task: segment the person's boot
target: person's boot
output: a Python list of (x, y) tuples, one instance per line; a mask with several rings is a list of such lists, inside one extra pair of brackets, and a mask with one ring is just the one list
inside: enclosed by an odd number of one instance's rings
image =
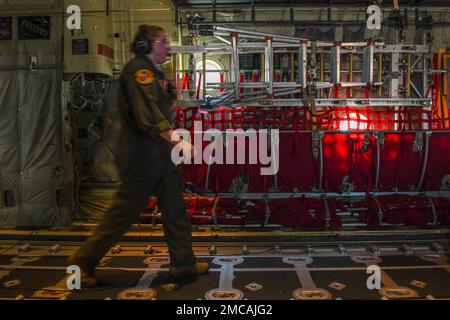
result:
[(68, 265), (75, 265), (80, 267), (81, 272), (80, 279), (81, 285), (81, 289), (89, 289), (99, 287), (107, 285), (106, 284), (97, 279), (95, 275), (95, 269), (86, 267), (76, 256), (75, 254), (68, 258)]
[(169, 268), (169, 273), (171, 277), (176, 279), (184, 277), (193, 277), (200, 275), (205, 274), (209, 272), (209, 264), (206, 262), (198, 262), (192, 266), (175, 267), (175, 266)]

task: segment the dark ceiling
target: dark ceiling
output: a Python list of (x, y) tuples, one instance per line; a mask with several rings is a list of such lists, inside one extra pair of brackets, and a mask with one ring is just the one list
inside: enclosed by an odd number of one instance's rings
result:
[[(313, 6), (322, 5), (326, 6), (333, 5), (346, 5), (353, 6), (357, 5), (364, 6), (370, 5), (374, 1), (344, 0), (171, 0), (178, 7), (203, 6), (211, 6), (215, 5), (220, 6), (247, 5), (263, 6), (308, 5)], [(399, 0), (400, 7), (411, 6), (435, 6), (450, 7), (450, 0)], [(383, 7), (392, 7), (393, 0), (384, 0), (382, 1), (376, 1)]]

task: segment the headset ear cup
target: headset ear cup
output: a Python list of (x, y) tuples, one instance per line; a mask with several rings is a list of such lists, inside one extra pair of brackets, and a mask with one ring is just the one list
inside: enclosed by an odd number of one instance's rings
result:
[(140, 38), (136, 41), (135, 46), (135, 53), (140, 54), (147, 54), (151, 53), (152, 45), (151, 41), (148, 39), (144, 38)]
[(153, 40), (151, 39), (146, 39), (148, 47), (148, 53), (146, 54), (150, 54), (152, 52)]

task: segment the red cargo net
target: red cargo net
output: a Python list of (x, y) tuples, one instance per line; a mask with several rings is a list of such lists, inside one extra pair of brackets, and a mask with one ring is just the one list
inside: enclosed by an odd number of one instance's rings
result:
[(315, 130), (370, 130), (393, 131), (442, 130), (442, 120), (431, 111), (418, 108), (399, 107), (396, 111), (389, 107), (367, 108), (358, 108), (342, 107), (318, 111), (315, 115), (306, 107), (273, 108), (267, 109), (256, 107), (244, 107), (232, 109), (223, 107), (212, 110), (200, 110), (196, 107), (185, 108), (175, 107), (174, 112), (175, 127), (193, 130), (193, 121), (201, 121), (203, 130), (213, 128), (221, 130), (230, 129), (276, 129), (295, 132)]
[[(231, 109), (223, 107), (212, 110), (201, 110), (196, 107), (185, 108), (177, 107), (174, 111), (175, 127), (193, 131), (195, 121), (201, 121), (203, 131), (212, 128), (221, 130), (232, 129), (280, 129), (280, 147), (279, 170), (276, 176), (261, 176), (259, 164), (213, 164), (208, 168), (207, 164), (183, 165), (181, 169), (183, 180), (216, 194), (232, 192), (231, 186), (234, 179), (239, 177), (248, 186), (248, 192), (268, 192), (276, 182), (278, 192), (315, 192), (321, 184), (322, 191), (342, 193), (348, 184), (354, 192), (370, 193), (376, 184), (376, 191), (412, 191), (418, 185), (423, 172), (422, 190), (440, 190), (443, 178), (450, 173), (450, 158), (448, 133), (442, 125), (443, 121), (432, 111), (421, 108), (359, 107), (324, 108), (314, 114), (307, 107), (246, 107)], [(337, 212), (344, 212), (347, 208), (334, 199), (329, 198), (327, 212), (322, 200), (303, 198), (271, 199), (266, 203), (261, 200), (246, 201), (237, 199), (210, 198), (186, 195), (186, 204), (191, 221), (196, 224), (224, 224), (237, 225), (268, 222), (290, 227), (336, 226), (342, 225)], [(366, 199), (360, 203), (352, 203), (359, 213), (359, 218), (368, 225), (376, 225), (381, 222), (391, 224), (426, 225), (435, 221), (443, 225), (450, 223), (450, 200), (445, 198), (427, 198), (421, 195), (408, 195), (377, 196), (378, 202), (366, 193)], [(314, 156), (314, 141), (311, 130), (327, 131), (322, 138), (323, 152), (323, 172), (321, 176), (319, 157)], [(429, 139), (428, 152), (415, 150), (416, 132), (421, 130), (434, 131)], [(360, 132), (344, 132), (349, 130), (362, 131), (398, 131), (385, 133), (377, 151), (377, 137)], [(377, 172), (377, 156), (379, 154), (379, 167)], [(425, 171), (421, 170), (426, 162)]]
[(257, 107), (229, 109), (224, 107), (209, 111), (201, 110), (195, 107), (189, 108), (181, 108), (177, 107), (173, 110), (175, 114), (174, 121), (176, 127), (192, 130), (194, 121), (202, 121), (203, 130), (214, 128), (221, 130), (230, 129), (248, 129), (277, 128), (282, 130), (297, 131), (303, 131), (312, 130), (314, 122), (325, 124), (327, 119), (331, 113), (328, 111), (318, 114), (313, 122), (311, 112), (305, 108), (274, 109), (266, 110)]

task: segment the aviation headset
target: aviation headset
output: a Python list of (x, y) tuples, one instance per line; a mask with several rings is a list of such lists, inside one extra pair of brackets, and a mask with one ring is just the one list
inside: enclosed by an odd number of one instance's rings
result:
[(152, 49), (153, 41), (154, 40), (150, 38), (143, 35), (143, 27), (145, 26), (140, 26), (139, 29), (138, 36), (134, 43), (133, 49), (136, 54), (146, 55), (147, 54), (151, 53)]

